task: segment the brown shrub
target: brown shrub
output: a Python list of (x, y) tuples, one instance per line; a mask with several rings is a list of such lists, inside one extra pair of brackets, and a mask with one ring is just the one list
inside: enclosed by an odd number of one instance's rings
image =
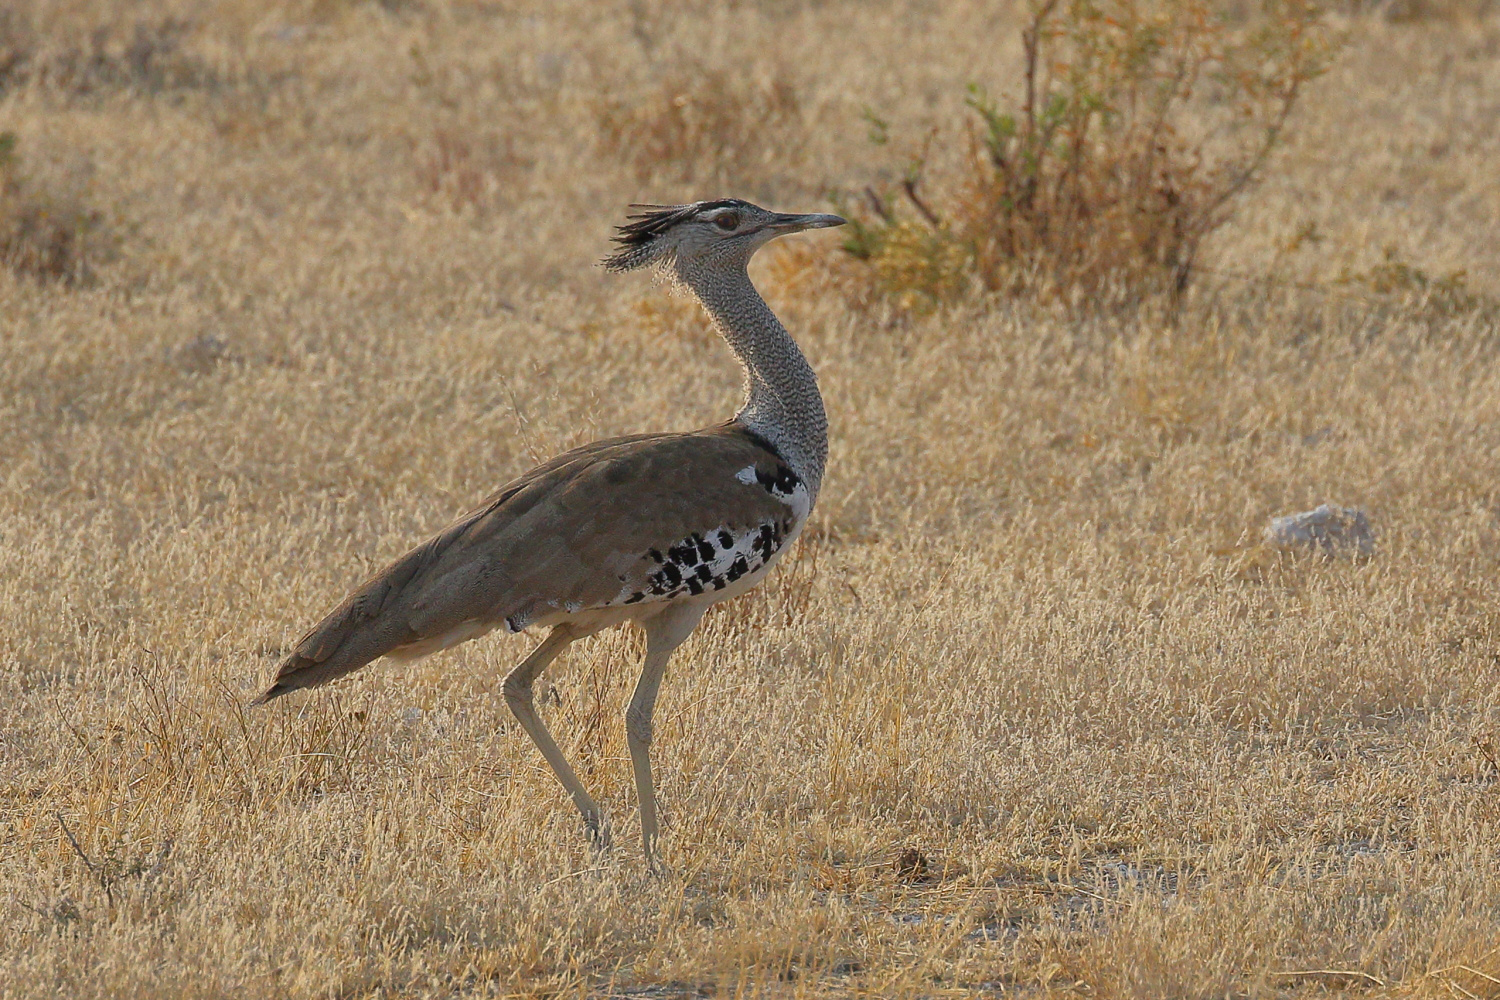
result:
[(1400, 303), (1411, 314), (1445, 318), (1463, 314), (1481, 312), (1493, 314), (1496, 308), (1494, 301), (1470, 289), (1466, 273), (1460, 269), (1436, 276), (1406, 260), (1394, 244), (1388, 244), (1383, 249), (1382, 262), (1362, 271), (1343, 270), (1334, 281), (1334, 285), (1342, 285), (1367, 291), (1377, 300)]
[(932, 197), (918, 193), (929, 154), (925, 147), (899, 187), (909, 211), (898, 211), (891, 193), (866, 192), (870, 208), (857, 222), (848, 250), (870, 261), (879, 284), (912, 303), (940, 301), (974, 281), (990, 291), (1070, 292), (1098, 299), (1186, 289), (1204, 239), (1229, 219), (1233, 201), (1255, 181), (1280, 139), (1304, 86), (1321, 71), (1329, 47), (1316, 10), (1301, 0), (1277, 0), (1259, 25), (1235, 29), (1202, 0), (1042, 0), (1023, 31), (1022, 95), (1006, 107), (972, 84), (967, 104), (976, 116), (960, 168)]
[(13, 12), (0, 12), (0, 90), (30, 83), (77, 96), (129, 91), (150, 95), (193, 89), (215, 88), (224, 82), (200, 57), (188, 51), (186, 44), (194, 28), (189, 22), (171, 17), (132, 21), (108, 20), (91, 26), (79, 25), (59, 33), (51, 45), (26, 18)]
[(109, 250), (102, 213), (86, 205), (74, 192), (48, 190), (23, 173), (17, 150), (18, 140), (14, 133), (0, 132), (0, 263), (19, 274), (74, 284), (86, 280)]
[(764, 80), (742, 72), (700, 68), (675, 74), (636, 100), (607, 99), (598, 106), (597, 113), (604, 155), (625, 162), (639, 182), (744, 184), (762, 176), (774, 159), (797, 145), (793, 141), (802, 112), (794, 87), (782, 80)]
[(0, 92), (24, 78), (35, 42), (34, 35), (12, 10), (0, 10)]
[(1496, 8), (1495, 0), (1350, 0), (1346, 7), (1351, 14), (1378, 17), (1392, 23), (1402, 24), (1476, 21), (1488, 17)]
[(489, 134), (481, 130), (466, 130), (453, 127), (436, 127), (429, 142), (412, 141), (413, 174), (422, 196), (430, 205), (457, 213), (468, 211), (482, 212), (494, 209), (507, 201), (507, 192), (519, 188), (519, 177), (533, 164), (516, 151), (516, 143), (511, 136)]

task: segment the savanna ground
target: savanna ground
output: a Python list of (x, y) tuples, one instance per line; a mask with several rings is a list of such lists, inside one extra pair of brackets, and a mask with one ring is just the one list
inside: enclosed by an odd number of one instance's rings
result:
[[(738, 374), (693, 307), (642, 276), (611, 277), (594, 267), (627, 203), (737, 194), (785, 210), (827, 210), (830, 193), (893, 181), (933, 125), (962, 136), (966, 83), (1014, 90), (1023, 8), (959, 3), (240, 3), (28, 1), (0, 11), (0, 103), (9, 265), (0, 274), (0, 995), (7, 997), (825, 996), (1500, 997), (1500, 596), (1500, 346), (1492, 298), (1500, 294), (1500, 21), (1484, 7), (1415, 3), (1331, 14), (1342, 48), (1305, 94), (1263, 179), (1211, 241), (1185, 299), (1093, 311), (1027, 297), (970, 295), (918, 310), (869, 291), (836, 233), (799, 237), (762, 254), (752, 272), (818, 368), (834, 425), (828, 484), (801, 547), (758, 592), (711, 614), (669, 672), (654, 744), (671, 876), (652, 879), (639, 863), (621, 717), (640, 642), (618, 631), (582, 643), (550, 672), (544, 712), (615, 822), (617, 855), (594, 859), (556, 782), (506, 711), (498, 681), (534, 639), (496, 635), (403, 670), (376, 666), (334, 687), (251, 711), (244, 705), (298, 634), (361, 577), (533, 462), (601, 435), (705, 425), (737, 405)], [(1271, 551), (1260, 540), (1267, 519), (1329, 501), (1368, 510), (1379, 548), (1365, 560)], [(869, 108), (891, 125), (886, 145), (871, 144)]]

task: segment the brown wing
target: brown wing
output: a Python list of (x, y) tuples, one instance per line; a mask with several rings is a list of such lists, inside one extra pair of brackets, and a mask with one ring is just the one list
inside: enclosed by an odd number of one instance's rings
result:
[[(790, 528), (788, 495), (798, 485), (794, 474), (764, 442), (732, 423), (696, 432), (611, 439), (568, 452), (521, 477), (368, 580), (310, 631), (281, 665), (262, 702), (296, 689), (318, 685), (357, 669), (385, 654), (420, 649), (457, 629), (470, 628), (475, 636), (503, 624), (516, 632), (548, 611), (574, 611), (700, 593), (684, 570), (687, 547), (726, 536), (771, 558), (773, 524), (776, 545)], [(743, 573), (727, 549), (717, 558)]]

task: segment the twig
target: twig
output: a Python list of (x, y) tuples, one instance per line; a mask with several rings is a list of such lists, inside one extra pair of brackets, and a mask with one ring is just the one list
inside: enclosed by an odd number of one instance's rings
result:
[(1274, 972), (1270, 974), (1273, 978), (1306, 978), (1329, 977), (1337, 976), (1355, 978), (1383, 988), (1388, 985), (1385, 981), (1371, 974), (1355, 970), (1327, 969), (1317, 969), (1315, 970), (1289, 970)]
[[(1430, 971), (1426, 974), (1426, 978), (1434, 978), (1441, 979), (1446, 977), (1455, 970), (1467, 972), (1479, 976), (1492, 982), (1500, 983), (1500, 981), (1465, 964), (1456, 964)], [(1479, 956), (1480, 959), (1488, 958), (1500, 951), (1500, 947), (1496, 947)]]
[(1060, 885), (1056, 891), (1063, 891), (1070, 892), (1086, 896), (1108, 904), (1123, 907), (1129, 905), (1124, 901), (1110, 898), (1090, 891), (1074, 885)]
[(89, 871), (97, 880), (106, 896), (107, 905), (112, 909), (114, 905), (112, 889), (112, 881), (103, 870), (96, 866), (83, 849), (67, 824), (61, 812), (54, 812), (66, 837), (73, 849), (83, 861)]
[(97, 868), (81, 846), (71, 831), (61, 813), (54, 812), (67, 839), (75, 852), (84, 862), (89, 871), (97, 877), (99, 873)]
[(920, 152), (908, 168), (902, 181), (902, 188), (907, 197), (928, 223), (936, 229), (943, 229), (943, 223), (936, 213), (927, 205), (917, 193), (917, 187), (920, 182), (928, 160), (931, 146), (938, 133), (939, 129), (935, 127), (928, 131)]
[(1500, 979), (1466, 965), (1460, 965), (1455, 967), (1459, 970), (1483, 979), (1493, 984), (1500, 985)]
[[(1489, 765), (1491, 770), (1500, 771), (1500, 761), (1497, 761), (1493, 737), (1476, 735), (1472, 737), (1475, 748)], [(1474, 973), (1480, 975), (1484, 974)]]
[(941, 219), (925, 204), (916, 191), (916, 179), (909, 177), (902, 181), (903, 189), (908, 198), (928, 222), (934, 227), (941, 228)]
[(671, 714), (664, 720), (664, 724), (670, 724), (683, 716), (690, 710), (713, 698), (717, 698), (736, 693), (743, 690), (751, 684), (750, 680), (739, 684), (713, 690), (701, 697), (681, 707)]
[(1462, 996), (1466, 1000), (1482, 1000), (1478, 996), (1455, 982), (1450, 978), (1443, 977), (1441, 980), (1451, 993)]
[(514, 388), (509, 379), (502, 376), (501, 382), (510, 399), (512, 413), (518, 434), (529, 455), (535, 463), (543, 460), (536, 448), (530, 432), (530, 420), (522, 409)]
[(609, 866), (596, 866), (571, 872), (554, 878), (543, 883), (541, 887), (545, 887), (581, 875), (592, 873), (601, 872), (607, 870)]
[[(728, 767), (745, 743), (751, 730), (747, 729), (722, 763), (720, 767), (710, 782), (708, 787), (712, 788), (717, 786), (720, 778), (722, 778)], [(693, 787), (697, 787), (696, 781)]]
[(1059, 0), (1046, 0), (1048, 1), (1035, 11), (1030, 25), (1022, 33), (1025, 58), (1025, 111), (1030, 134), (1035, 132), (1036, 116), (1035, 112), (1036, 100), (1036, 74), (1039, 55), (1039, 44), (1042, 27), (1058, 5)]
[(25, 902), (18, 897), (12, 896), (12, 902), (26, 910), (44, 919), (49, 915)]
[(143, 875), (143, 879), (149, 880), (160, 874), (171, 855), (175, 844), (174, 839), (169, 837), (159, 846), (157, 859)]

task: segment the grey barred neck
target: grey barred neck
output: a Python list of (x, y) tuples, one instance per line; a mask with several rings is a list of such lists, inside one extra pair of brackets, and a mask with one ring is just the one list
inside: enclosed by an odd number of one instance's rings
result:
[(746, 400), (734, 420), (772, 445), (816, 498), (827, 459), (827, 419), (815, 374), (799, 347), (756, 290), (743, 264), (725, 264), (719, 266), (690, 269), (677, 267), (677, 277), (692, 290), (707, 309), (718, 330), (744, 368)]

